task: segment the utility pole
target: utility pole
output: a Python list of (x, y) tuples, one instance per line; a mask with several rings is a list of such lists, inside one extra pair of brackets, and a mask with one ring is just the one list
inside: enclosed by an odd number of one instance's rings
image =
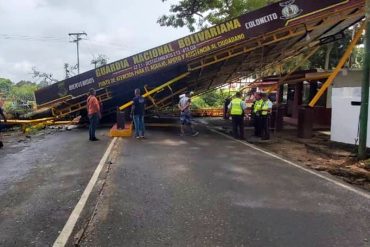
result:
[(79, 60), (79, 41), (82, 40), (81, 36), (86, 36), (88, 35), (84, 32), (81, 32), (77, 33), (70, 33), (67, 35), (71, 36), (75, 36), (75, 39), (70, 42), (75, 43), (76, 43), (77, 49), (77, 64), (78, 74), (80, 73)]
[(369, 96), (370, 62), (370, 0), (366, 0), (366, 16), (365, 23), (366, 21), (365, 46), (364, 50), (365, 56), (363, 67), (363, 78), (361, 92), (361, 102), (360, 117), (359, 138), (358, 159), (366, 159), (367, 136), (368, 114)]

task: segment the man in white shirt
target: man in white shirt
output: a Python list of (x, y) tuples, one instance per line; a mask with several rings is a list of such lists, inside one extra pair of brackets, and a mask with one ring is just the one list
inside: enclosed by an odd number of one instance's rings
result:
[(181, 137), (185, 135), (185, 131), (184, 127), (185, 125), (189, 127), (191, 131), (191, 135), (194, 136), (196, 136), (200, 133), (196, 131), (195, 131), (192, 125), (192, 120), (190, 108), (191, 107), (191, 103), (190, 92), (186, 92), (184, 95), (180, 95), (180, 100), (178, 106), (178, 107), (180, 111), (181, 133)]

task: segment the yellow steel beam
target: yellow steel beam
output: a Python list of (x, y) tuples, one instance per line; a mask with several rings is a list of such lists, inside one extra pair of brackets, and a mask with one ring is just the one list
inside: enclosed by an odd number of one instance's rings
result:
[[(156, 108), (157, 106), (157, 105), (153, 97), (149, 95), (148, 97), (149, 99), (152, 103), (152, 106), (153, 104)], [(144, 86), (145, 93), (148, 93), (147, 86)]]
[[(11, 119), (7, 120), (6, 124), (14, 125), (19, 124), (32, 124), (39, 123), (47, 121), (50, 121), (56, 119), (53, 117), (48, 117), (50, 118), (45, 118), (30, 120), (23, 120)], [(0, 122), (5, 122), (2, 120), (0, 120)]]
[[(163, 98), (157, 102), (157, 104), (161, 104), (167, 100), (173, 97), (173, 95), (176, 95), (181, 93), (187, 90), (187, 87), (183, 88), (179, 90), (178, 90), (170, 95)], [(148, 106), (146, 109), (150, 109), (156, 106), (153, 105)]]
[(310, 107), (314, 107), (317, 102), (331, 84), (338, 74), (350, 56), (354, 47), (356, 46), (362, 34), (365, 27), (365, 22), (363, 22), (360, 27), (357, 31), (353, 39), (340, 60), (334, 71), (333, 71), (329, 77), (316, 94), (309, 104)]
[[(67, 102), (63, 102), (69, 105), (66, 107), (61, 109), (51, 108), (52, 111), (52, 115), (58, 117), (62, 117), (64, 116), (80, 110), (86, 108), (87, 101), (80, 101), (72, 105)], [(109, 100), (113, 98), (112, 97), (111, 92), (106, 89), (105, 88), (105, 93), (96, 96), (98, 97), (99, 102), (104, 102)]]
[[(163, 108), (167, 106), (173, 102), (168, 102), (164, 104), (163, 103), (167, 100), (175, 95), (176, 95), (180, 94), (184, 92), (190, 87), (196, 86), (197, 82), (194, 82), (187, 85), (187, 86), (178, 90), (174, 92), (172, 91), (172, 87), (171, 90), (172, 94), (163, 98), (158, 101), (157, 100), (157, 104), (162, 104), (160, 108)], [(151, 105), (146, 108), (146, 109), (150, 109), (154, 107), (155, 106)], [(170, 89), (170, 86), (168, 86), (169, 87)]]
[[(190, 74), (190, 72), (186, 72), (178, 76), (163, 84), (147, 92), (143, 95), (143, 97), (147, 97), (157, 92), (158, 92), (168, 86), (184, 78)], [(129, 107), (133, 104), (133, 101), (130, 101), (119, 107), (119, 110), (123, 110)]]
[(37, 109), (46, 108), (50, 107), (56, 104), (63, 103), (64, 101), (72, 99), (73, 97), (72, 95), (68, 95), (66, 96), (65, 96), (61, 98), (59, 98), (55, 100), (53, 100), (43, 104), (37, 105)]
[[(192, 87), (196, 85), (197, 83), (195, 82), (188, 85), (189, 86), (180, 89), (175, 92), (171, 95), (164, 98), (157, 102), (159, 103), (163, 103), (164, 102), (168, 99), (172, 97), (173, 97), (173, 95), (176, 95), (186, 91), (189, 88), (187, 87)], [(161, 105), (161, 109), (162, 108), (166, 107), (172, 103), (173, 102), (168, 102)], [(153, 107), (151, 106), (148, 107), (148, 108), (145, 109), (149, 109)], [(192, 97), (196, 97), (194, 96), (196, 95), (192, 96)]]

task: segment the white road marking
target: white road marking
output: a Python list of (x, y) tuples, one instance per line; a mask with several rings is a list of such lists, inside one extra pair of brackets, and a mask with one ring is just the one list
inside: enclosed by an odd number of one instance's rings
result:
[(94, 186), (105, 163), (117, 139), (115, 136), (111, 142), (103, 156), (100, 161), (96, 169), (82, 195), (71, 214), (68, 220), (64, 226), (63, 229), (54, 243), (52, 247), (64, 247), (66, 244), (71, 234), (80, 215)]
[(206, 127), (210, 130), (229, 139), (233, 140), (265, 154), (280, 160), (290, 165), (305, 171), (313, 175), (317, 176), (334, 184), (348, 190), (366, 198), (366, 199), (370, 199), (370, 194), (343, 183), (319, 173), (292, 162), (281, 157), (277, 155), (264, 150), (259, 148), (256, 146), (240, 140), (235, 139), (232, 137), (216, 130), (208, 127)]

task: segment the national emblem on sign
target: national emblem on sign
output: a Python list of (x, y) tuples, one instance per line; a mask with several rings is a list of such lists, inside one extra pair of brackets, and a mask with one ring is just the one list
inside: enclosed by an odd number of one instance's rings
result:
[(283, 7), (282, 12), (281, 20), (282, 19), (290, 19), (295, 17), (301, 14), (303, 10), (301, 9), (295, 4), (295, 0), (291, 0), (281, 3), (280, 4), (281, 7)]

